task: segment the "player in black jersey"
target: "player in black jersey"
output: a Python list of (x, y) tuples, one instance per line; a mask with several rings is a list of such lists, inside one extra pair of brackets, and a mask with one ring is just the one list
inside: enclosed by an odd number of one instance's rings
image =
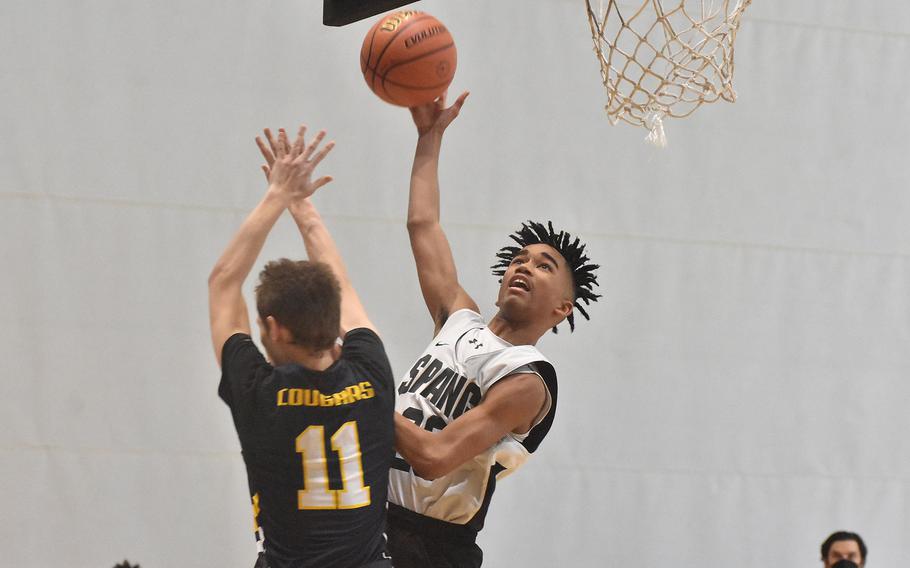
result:
[(566, 319), (574, 329), (573, 309), (588, 317), (583, 305), (599, 298), (591, 289), (597, 282), (582, 243), (549, 224), (527, 222), (511, 237), (516, 244), (499, 251), (493, 273), (502, 278), (497, 301), (498, 313), (486, 324), (476, 304), (460, 285), (451, 250), (440, 223), (438, 165), (443, 133), (465, 103), (467, 92), (447, 109), (443, 99), (410, 110), (419, 134), (411, 177), (407, 226), (421, 289), (435, 326), (435, 337), (404, 377), (399, 388), (395, 415), (396, 445), (403, 459), (396, 458), (390, 475), (389, 544), (397, 568), (473, 568), (481, 565), (482, 553), (475, 541), (489, 507), (497, 481), (520, 467), (546, 436), (555, 415), (557, 388), (556, 371), (535, 345), (546, 332)]
[[(282, 129), (277, 140), (265, 131), (271, 147), (256, 139), (269, 164), (264, 169), (270, 183), (266, 195), (245, 221), (218, 261), (209, 278), (210, 320), (213, 343), (222, 371), (219, 395), (230, 407), (246, 466), (260, 552), (256, 568), (332, 568), (391, 567), (385, 548), (384, 526), (389, 464), (393, 455), (393, 377), (383, 346), (348, 279), (338, 251), (308, 196), (332, 178), (312, 179), (313, 170), (332, 148), (332, 142), (317, 151), (325, 132), (320, 132), (310, 145), (304, 142), (304, 127), (292, 145)], [(290, 209), (304, 239), (309, 261), (272, 260), (261, 272), (256, 297), (259, 325), (267, 358), (254, 346), (241, 286), (253, 266), (269, 231), (285, 209)], [(337, 345), (340, 330), (344, 344)]]

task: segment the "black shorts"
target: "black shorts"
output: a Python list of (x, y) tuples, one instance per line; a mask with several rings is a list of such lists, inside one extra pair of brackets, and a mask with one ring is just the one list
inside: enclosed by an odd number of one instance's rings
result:
[(477, 533), (467, 527), (435, 519), (418, 514), (389, 502), (387, 524), (388, 550), (392, 557), (392, 562), (395, 568), (479, 568), (482, 563), (482, 551), (476, 543)]
[[(360, 568), (394, 568), (390, 560), (379, 560), (365, 565)], [(266, 553), (262, 552), (258, 555), (256, 563), (253, 568), (270, 568), (265, 554)]]

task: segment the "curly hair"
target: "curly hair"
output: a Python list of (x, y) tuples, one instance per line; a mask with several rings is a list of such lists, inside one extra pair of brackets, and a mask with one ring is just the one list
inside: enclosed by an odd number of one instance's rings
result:
[[(514, 233), (509, 236), (519, 246), (505, 246), (495, 255), (499, 260), (491, 267), (494, 275), (499, 276), (501, 282), (506, 270), (516, 255), (525, 247), (535, 244), (546, 244), (558, 251), (565, 259), (570, 269), (573, 285), (574, 307), (588, 320), (591, 320), (581, 302), (586, 306), (600, 298), (600, 294), (594, 293), (593, 286), (599, 286), (595, 272), (599, 265), (591, 263), (585, 252), (586, 245), (581, 243), (578, 237), (573, 238), (567, 231), (556, 232), (551, 221), (546, 224), (528, 220)], [(568, 314), (567, 318), (571, 331), (575, 331), (574, 314)], [(557, 329), (554, 325), (552, 331), (557, 334)]]

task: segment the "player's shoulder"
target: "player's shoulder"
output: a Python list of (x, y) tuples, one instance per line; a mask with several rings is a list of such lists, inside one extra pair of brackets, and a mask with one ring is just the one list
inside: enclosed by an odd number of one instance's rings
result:
[(343, 339), (341, 354), (341, 359), (346, 362), (345, 367), (350, 367), (352, 372), (358, 376), (364, 373), (376, 381), (381, 390), (387, 390), (394, 387), (394, 378), (391, 367), (383, 342), (376, 332), (369, 328), (357, 328), (347, 332)]
[(381, 339), (378, 334), (374, 329), (367, 327), (359, 327), (348, 330), (344, 335), (343, 339), (346, 343), (350, 338), (358, 338), (373, 341), (381, 342)]
[(545, 378), (552, 378), (555, 382), (555, 370), (547, 358), (535, 347), (531, 345), (510, 345), (476, 356), (470, 357), (466, 362), (468, 368), (473, 370), (483, 386), (488, 388), (497, 382), (510, 375), (531, 369)]
[(455, 333), (460, 334), (469, 329), (484, 327), (486, 323), (482, 315), (478, 312), (469, 308), (462, 308), (450, 314), (440, 329), (438, 336), (449, 335)]
[(231, 335), (224, 343), (221, 353), (221, 365), (223, 373), (239, 373), (244, 374), (252, 368), (267, 367), (268, 363), (262, 353), (253, 341), (250, 334), (239, 332)]
[(512, 345), (503, 341), (501, 346), (497, 349), (495, 347), (486, 353), (486, 365), (504, 365), (515, 368), (540, 363), (552, 366), (548, 358), (534, 345)]
[(246, 348), (255, 347), (252, 338), (248, 333), (240, 332), (236, 332), (229, 336), (225, 341), (222, 347), (222, 355), (226, 352), (230, 352), (232, 353), (237, 350)]
[(374, 330), (364, 327), (360, 327), (348, 331), (341, 340), (342, 352), (342, 356), (349, 356), (357, 354), (369, 353), (375, 356), (385, 357), (385, 351), (384, 345), (380, 337)]
[(255, 399), (255, 391), (274, 373), (274, 369), (247, 333), (235, 333), (226, 340), (222, 350), (221, 378), (218, 389), (219, 396), (230, 406), (236, 410), (254, 403)]

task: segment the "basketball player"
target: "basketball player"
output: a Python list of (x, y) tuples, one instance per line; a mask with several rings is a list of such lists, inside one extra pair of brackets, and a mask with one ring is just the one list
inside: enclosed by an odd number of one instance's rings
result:
[[(218, 393), (229, 406), (240, 439), (252, 501), (259, 554), (256, 568), (313, 567), (323, 568), (390, 567), (383, 534), (389, 466), (393, 451), (394, 380), (384, 349), (349, 280), (337, 250), (317, 211), (306, 198), (332, 178), (312, 179), (313, 170), (332, 148), (332, 142), (316, 152), (325, 133), (320, 133), (310, 145), (305, 143), (303, 127), (293, 145), (282, 130), (277, 141), (266, 131), (272, 150), (257, 139), (260, 148), (272, 158), (265, 170), (270, 183), (264, 198), (246, 219), (209, 276), (210, 322), (215, 353), (223, 371)], [(286, 259), (269, 262), (262, 271), (256, 293), (258, 320), (266, 356), (254, 345), (241, 288), (276, 220), (288, 207), (300, 228), (310, 261), (296, 262)], [(341, 330), (344, 345), (336, 345)]]
[(579, 301), (588, 304), (600, 297), (593, 292), (596, 265), (589, 264), (584, 245), (563, 231), (555, 232), (551, 224), (526, 223), (511, 237), (517, 245), (501, 249), (493, 272), (502, 278), (497, 300), (498, 313), (486, 324), (473, 300), (459, 284), (452, 254), (439, 220), (438, 161), (443, 133), (462, 108), (467, 92), (447, 109), (443, 100), (410, 109), (419, 134), (411, 178), (407, 225), (421, 289), (435, 326), (435, 338), (408, 371), (398, 389), (395, 422), (397, 456), (390, 474), (389, 547), (397, 568), (480, 567), (483, 555), (475, 540), (482, 527), (497, 480), (515, 471), (537, 448), (549, 430), (554, 417), (557, 394), (556, 372), (534, 345), (544, 334), (566, 319), (574, 330), (573, 306), (588, 318)]

